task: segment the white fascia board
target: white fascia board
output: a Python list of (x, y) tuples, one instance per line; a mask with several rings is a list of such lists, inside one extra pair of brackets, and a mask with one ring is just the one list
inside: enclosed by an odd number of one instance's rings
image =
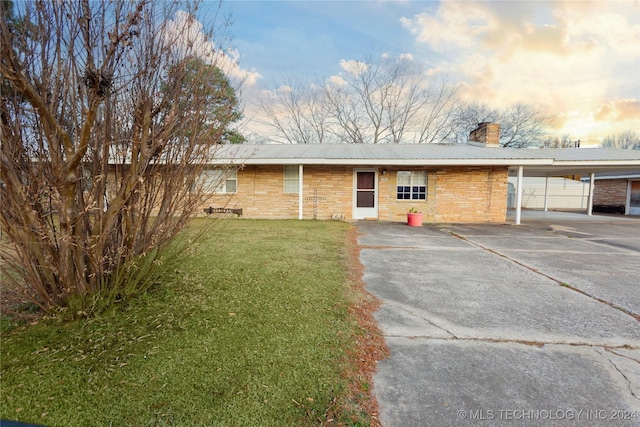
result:
[(636, 160), (592, 160), (586, 161), (584, 160), (580, 161), (576, 160), (572, 161), (559, 160), (555, 160), (553, 163), (554, 166), (569, 166), (592, 167), (622, 166), (640, 167), (640, 161)]
[(553, 159), (445, 159), (297, 159), (293, 158), (275, 159), (260, 159), (250, 158), (245, 160), (227, 159), (215, 159), (211, 164), (231, 164), (254, 165), (290, 165), (294, 164), (313, 165), (328, 165), (379, 166), (512, 166), (553, 165)]
[[(640, 179), (640, 174), (630, 174), (628, 175), (611, 176), (605, 177), (600, 177), (596, 176), (594, 181), (603, 180), (609, 180), (624, 179), (628, 179), (633, 180)], [(588, 181), (588, 177), (584, 179)]]

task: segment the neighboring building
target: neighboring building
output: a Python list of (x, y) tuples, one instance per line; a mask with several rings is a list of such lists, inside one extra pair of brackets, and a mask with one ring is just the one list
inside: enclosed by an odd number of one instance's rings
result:
[(534, 176), (560, 176), (610, 170), (640, 168), (640, 153), (628, 150), (581, 149), (559, 150), (545, 150), (507, 149), (498, 147), (499, 125), (483, 123), (473, 133), (479, 140), (466, 144), (314, 144), (230, 146), (218, 155), (211, 168), (233, 165), (239, 167), (202, 207), (242, 209), (243, 216), (253, 218), (345, 219), (349, 220), (373, 218), (388, 221), (405, 221), (407, 210), (414, 208), (422, 212), (424, 222), (505, 222), (508, 196), (508, 176), (516, 173)]
[[(522, 203), (522, 209), (544, 209), (546, 200), (546, 208), (552, 210), (583, 211), (587, 208), (589, 201), (589, 187), (588, 182), (570, 177), (525, 177), (523, 180)], [(509, 177), (509, 189), (508, 208), (513, 209), (516, 205), (516, 193), (517, 177)]]
[[(600, 173), (595, 174), (595, 178), (593, 208), (593, 212), (611, 213), (615, 213), (640, 216), (640, 170), (631, 170), (633, 171)], [(582, 181), (589, 182), (590, 178), (586, 177)]]

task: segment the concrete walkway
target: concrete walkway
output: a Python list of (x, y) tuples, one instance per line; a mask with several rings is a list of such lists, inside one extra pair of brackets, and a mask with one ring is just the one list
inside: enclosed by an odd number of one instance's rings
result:
[(392, 355), (379, 363), (373, 389), (380, 405), (380, 418), (384, 426), (513, 425), (557, 425), (561, 426), (640, 425), (640, 220), (618, 221), (546, 220), (518, 225), (462, 225), (411, 227), (396, 223), (358, 222), (364, 278), (368, 290), (384, 301), (376, 316)]

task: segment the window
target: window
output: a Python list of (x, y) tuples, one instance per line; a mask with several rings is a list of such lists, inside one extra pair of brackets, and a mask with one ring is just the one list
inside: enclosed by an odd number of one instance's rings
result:
[(233, 170), (211, 169), (213, 170), (204, 170), (201, 174), (198, 184), (197, 184), (203, 193), (237, 193), (237, 171)]
[(284, 165), (284, 193), (292, 193), (296, 194), (299, 193), (299, 169), (298, 165)]
[(398, 171), (397, 176), (397, 200), (426, 200), (426, 194), (427, 176), (425, 171)]

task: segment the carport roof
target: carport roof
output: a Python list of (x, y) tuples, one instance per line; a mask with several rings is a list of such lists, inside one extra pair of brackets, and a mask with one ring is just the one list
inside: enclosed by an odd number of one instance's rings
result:
[(555, 173), (566, 174), (592, 172), (601, 172), (640, 168), (640, 151), (612, 149), (518, 149), (482, 147), (464, 144), (289, 144), (285, 145), (266, 144), (264, 145), (250, 145), (228, 146), (216, 153), (215, 164), (277, 165), (288, 164), (318, 165), (393, 166), (507, 166), (513, 167), (524, 166), (528, 176), (543, 176)]

